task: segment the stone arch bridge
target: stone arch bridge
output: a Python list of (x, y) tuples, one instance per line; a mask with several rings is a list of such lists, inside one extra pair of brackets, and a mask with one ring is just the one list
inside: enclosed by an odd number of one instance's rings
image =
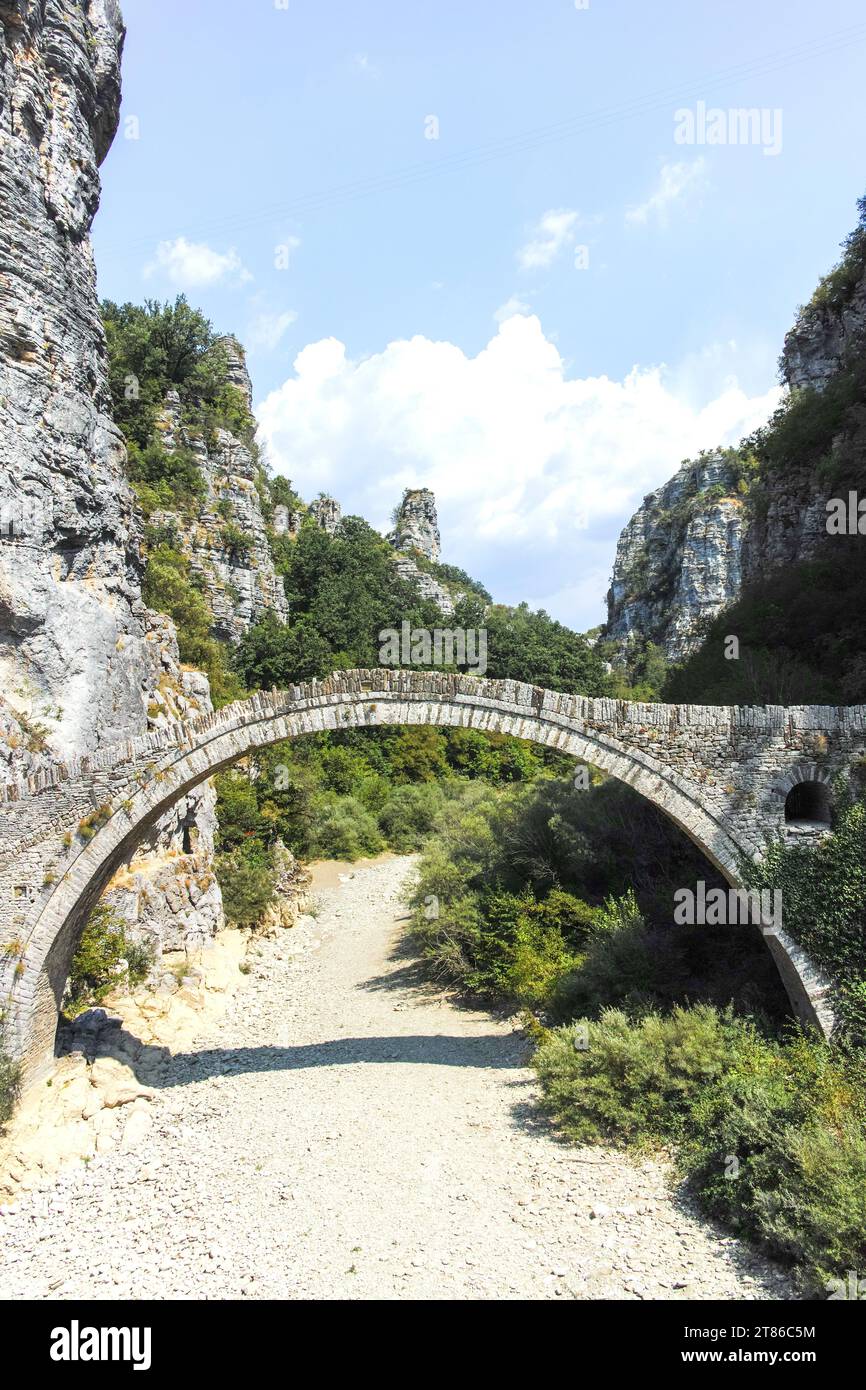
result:
[[(0, 990), (11, 1021), (10, 1045), (32, 1080), (52, 1056), (58, 1011), (78, 935), (105, 886), (161, 816), (195, 786), (252, 751), (283, 740), (320, 731), (389, 725), (458, 726), (513, 735), (588, 761), (634, 788), (676, 822), (732, 885), (739, 885), (741, 858), (759, 856), (769, 836), (820, 833), (820, 825), (786, 822), (788, 793), (815, 788), (823, 794), (838, 775), (849, 776), (866, 751), (866, 707), (730, 707), (633, 703), (558, 693), (516, 682), (439, 673), (378, 670), (341, 672), (328, 679), (254, 697), (66, 764), (58, 763), (23, 783), (0, 785)], [(798, 1014), (828, 1033), (834, 1024), (828, 985), (794, 943), (781, 931), (766, 938)]]

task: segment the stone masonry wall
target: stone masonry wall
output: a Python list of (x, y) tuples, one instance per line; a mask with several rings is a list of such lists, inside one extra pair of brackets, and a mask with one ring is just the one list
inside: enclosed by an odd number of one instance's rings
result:
[[(39, 1016), (39, 1047), (48, 1048), (78, 912), (93, 900), (132, 846), (171, 805), (214, 772), (255, 749), (302, 734), (346, 728), (391, 725), (454, 725), (504, 733), (553, 747), (593, 763), (634, 787), (672, 818), (734, 883), (738, 881), (741, 855), (759, 855), (768, 837), (785, 831), (785, 794), (797, 781), (843, 777), (866, 753), (866, 707), (739, 708), (637, 704), (556, 693), (519, 683), (422, 672), (345, 672), (324, 681), (256, 697), (72, 764), (40, 773), (26, 784), (6, 787), (0, 807), (0, 897), (12, 949), (3, 955), (4, 987), (11, 991), (24, 1037), (29, 1037), (27, 1020)], [(827, 988), (790, 941), (771, 942), (790, 990), (802, 992), (815, 1013)]]

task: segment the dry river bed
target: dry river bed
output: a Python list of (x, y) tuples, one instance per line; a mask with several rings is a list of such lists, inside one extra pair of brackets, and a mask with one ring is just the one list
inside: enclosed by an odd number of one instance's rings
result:
[(192, 1046), (148, 1069), (151, 1098), (137, 1102), (147, 1113), (132, 1139), (39, 1183), (0, 1215), (0, 1298), (345, 1298), (376, 1299), (641, 1298), (765, 1299), (793, 1297), (785, 1276), (737, 1240), (696, 1215), (670, 1186), (663, 1165), (562, 1145), (533, 1111), (534, 1081), (526, 1062), (528, 1043), (511, 1023), (458, 1005), (427, 985), (401, 943), (402, 891), (414, 861), (393, 856), (338, 873), (323, 866), (316, 884), (319, 914), (252, 946), (242, 986)]

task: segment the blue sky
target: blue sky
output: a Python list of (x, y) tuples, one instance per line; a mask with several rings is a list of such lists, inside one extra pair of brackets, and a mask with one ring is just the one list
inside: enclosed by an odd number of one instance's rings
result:
[[(579, 628), (599, 621), (617, 534), (646, 491), (664, 482), (688, 453), (735, 439), (764, 418), (776, 399), (776, 363), (785, 331), (853, 225), (864, 180), (866, 14), (856, 0), (730, 0), (723, 6), (684, 0), (591, 0), (584, 10), (569, 0), (289, 0), (286, 9), (269, 0), (127, 0), (122, 127), (103, 168), (103, 199), (93, 233), (101, 294), (118, 300), (172, 297), (179, 291), (246, 344), (262, 428), (273, 464), (309, 498), (323, 488), (382, 528), (404, 485), (427, 484), (438, 493), (445, 559), (464, 566), (507, 602), (525, 598)], [(768, 123), (751, 143), (680, 143), (674, 135), (701, 101), (710, 109), (759, 108)]]

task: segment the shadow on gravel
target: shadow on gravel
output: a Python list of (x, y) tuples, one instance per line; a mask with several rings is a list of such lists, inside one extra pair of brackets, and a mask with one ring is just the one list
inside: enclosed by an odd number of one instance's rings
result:
[(167, 1048), (141, 1044), (133, 1035), (119, 1028), (97, 1039), (84, 1053), (90, 1063), (100, 1057), (116, 1058), (131, 1068), (140, 1083), (162, 1090), (187, 1085), (213, 1077), (347, 1065), (405, 1063), (477, 1068), (514, 1069), (522, 1064), (516, 1047), (503, 1046), (502, 1034), (473, 1037), (451, 1036), (444, 1034), (396, 1035), (381, 1037), (346, 1037), (295, 1046), (263, 1046), (209, 1049), (172, 1055)]
[(446, 1005), (450, 1009), (485, 1015), (501, 1021), (513, 1020), (517, 1009), (497, 1000), (485, 1000), (459, 991), (456, 986), (446, 981), (436, 979), (432, 974), (428, 962), (417, 956), (417, 947), (407, 935), (397, 940), (388, 957), (388, 961), (403, 962), (397, 968), (371, 977), (356, 986), (366, 991), (387, 993), (394, 992), (407, 996), (407, 1004), (429, 1002)]

